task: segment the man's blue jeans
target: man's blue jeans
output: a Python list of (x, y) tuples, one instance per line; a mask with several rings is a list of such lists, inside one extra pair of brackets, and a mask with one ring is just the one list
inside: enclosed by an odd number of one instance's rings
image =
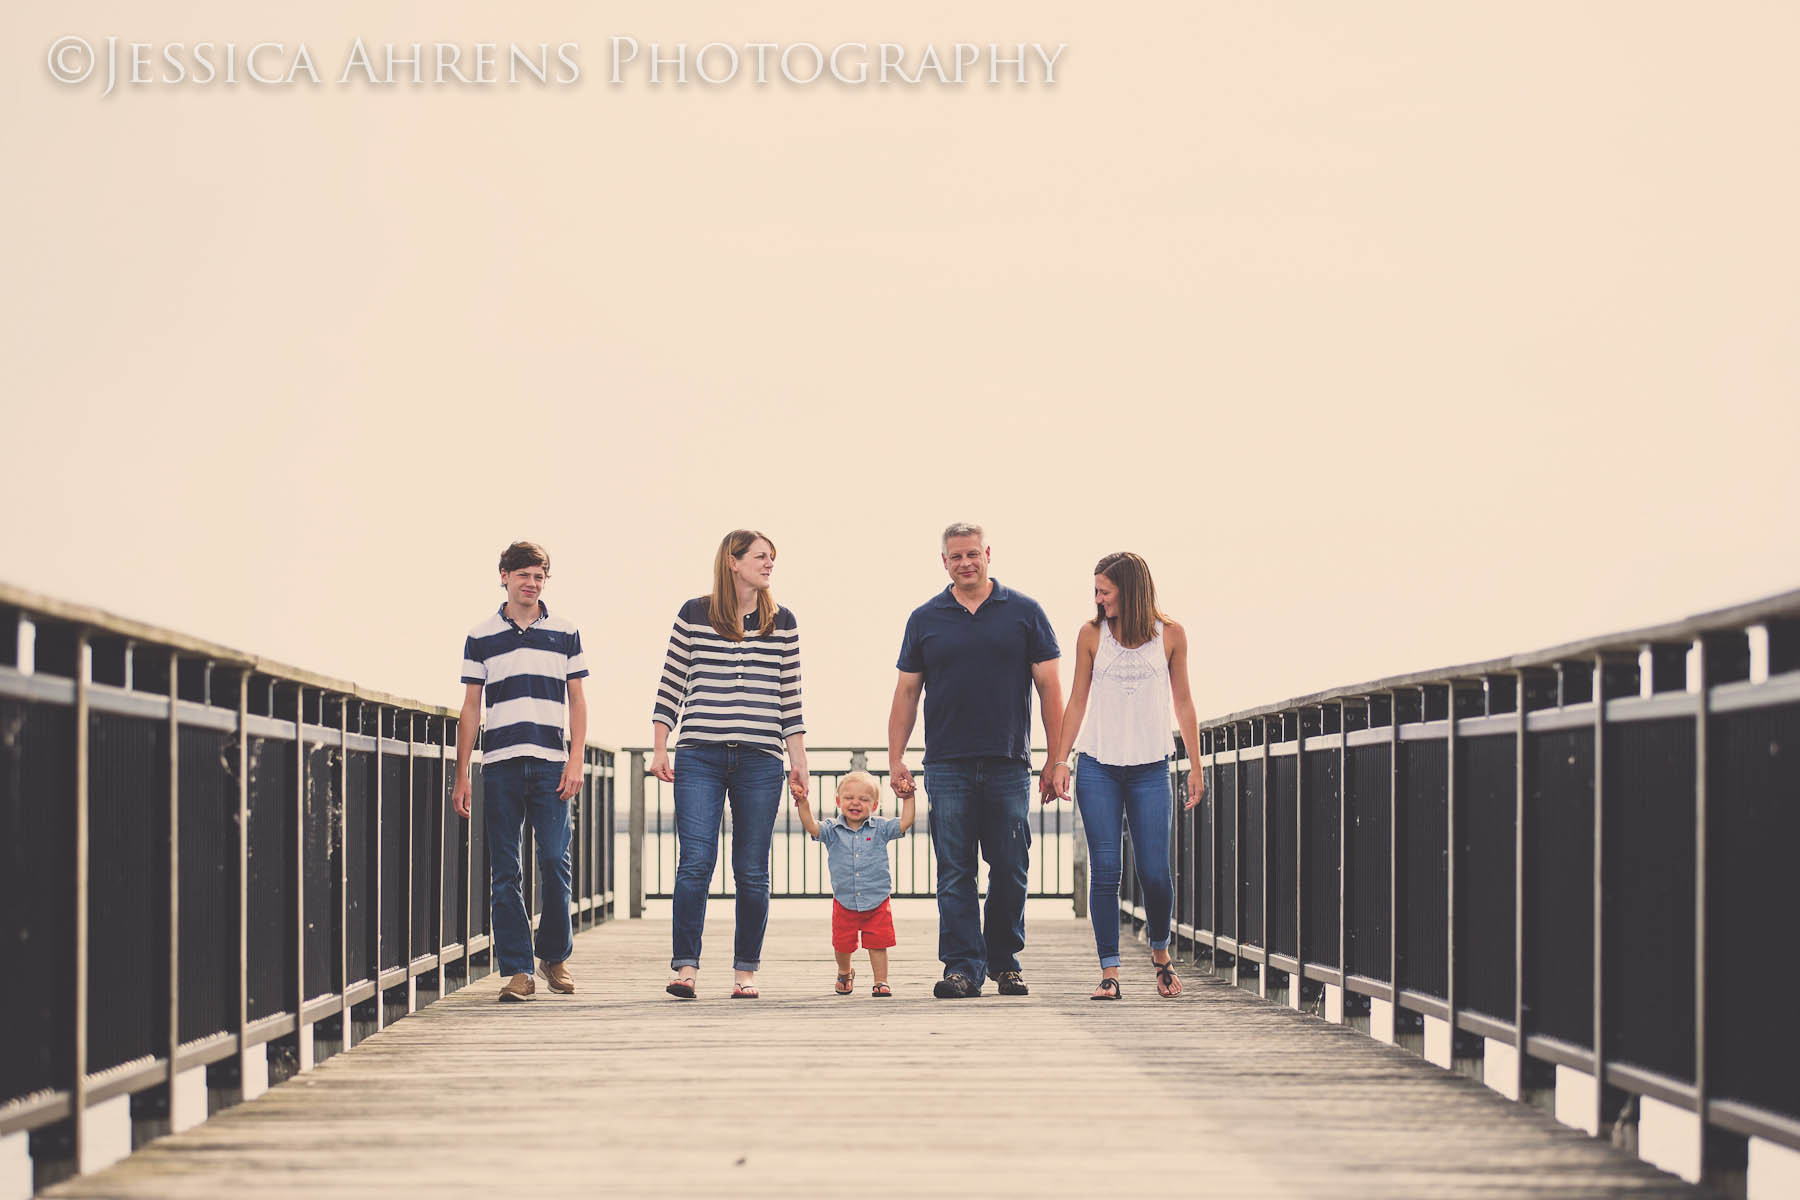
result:
[[(940, 924), (939, 953), (946, 974), (963, 974), (979, 987), (989, 974), (1020, 970), (1018, 954), (1024, 945), (1024, 907), (1028, 889), (1031, 834), (1029, 821), (1030, 775), (1029, 764), (1016, 759), (987, 757), (934, 762), (925, 768), (930, 830), (937, 862), (937, 897)], [(989, 868), (985, 921), (977, 905), (978, 852)]]
[(572, 933), (569, 909), (571, 881), (570, 848), (570, 803), (558, 797), (557, 791), (565, 763), (524, 756), (482, 766), (483, 800), (491, 884), (492, 925), (497, 970), (504, 976), (533, 973), (533, 941), (522, 887), (521, 840), (526, 820), (531, 822), (539, 867), (541, 907), (535, 956), (548, 964), (566, 961), (572, 953)]
[(710, 881), (717, 860), (721, 818), (728, 799), (732, 814), (732, 862), (736, 899), (734, 970), (757, 971), (770, 905), (770, 856), (773, 825), (780, 809), (784, 768), (781, 758), (742, 743), (679, 747), (675, 753), (673, 790), (679, 854), (672, 895), (673, 944), (672, 969), (699, 964)]
[(1119, 896), (1122, 873), (1122, 828), (1129, 825), (1136, 871), (1145, 899), (1147, 931), (1152, 950), (1170, 946), (1173, 894), (1170, 852), (1172, 797), (1168, 758), (1134, 766), (1103, 765), (1084, 753), (1077, 762), (1075, 800), (1081, 816), (1089, 850), (1090, 890), (1089, 910), (1101, 967), (1119, 967), (1120, 906)]

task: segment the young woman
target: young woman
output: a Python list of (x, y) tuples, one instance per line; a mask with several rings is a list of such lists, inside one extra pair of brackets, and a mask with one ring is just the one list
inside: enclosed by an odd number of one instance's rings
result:
[[(1129, 825), (1138, 877), (1144, 893), (1152, 959), (1160, 995), (1172, 998), (1183, 989), (1170, 961), (1173, 894), (1170, 849), (1172, 807), (1169, 762), (1172, 752), (1171, 709), (1190, 753), (1198, 746), (1197, 719), (1189, 688), (1185, 629), (1158, 611), (1150, 569), (1139, 555), (1124, 551), (1103, 557), (1094, 569), (1095, 618), (1078, 631), (1074, 682), (1062, 723), (1060, 745), (1052, 748), (1052, 785), (1059, 797), (1069, 797), (1072, 752), (1080, 752), (1074, 791), (1089, 845), (1090, 911), (1103, 976), (1091, 999), (1119, 999), (1119, 889), (1122, 871), (1122, 829)], [(1194, 808), (1204, 796), (1203, 773), (1190, 770), (1186, 808)]]
[[(769, 861), (773, 826), (781, 804), (784, 747), (789, 787), (798, 798), (809, 787), (801, 707), (801, 675), (797, 625), (792, 612), (775, 604), (769, 587), (777, 551), (769, 538), (754, 530), (735, 530), (723, 539), (715, 557), (712, 593), (686, 602), (677, 615), (654, 705), (652, 774), (673, 786), (679, 857), (673, 890), (673, 978), (665, 990), (681, 999), (694, 999), (710, 879), (717, 860), (722, 811), (728, 801), (732, 811), (732, 867), (737, 891), (733, 998), (753, 999), (770, 897)], [(672, 764), (666, 743), (679, 726), (676, 761)]]

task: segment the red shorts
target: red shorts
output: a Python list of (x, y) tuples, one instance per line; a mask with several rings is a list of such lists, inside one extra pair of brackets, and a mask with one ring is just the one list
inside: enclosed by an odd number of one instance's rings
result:
[(849, 953), (857, 949), (859, 931), (861, 935), (861, 946), (865, 949), (884, 949), (896, 945), (896, 940), (889, 899), (885, 899), (876, 908), (861, 912), (848, 909), (834, 899), (832, 909), (832, 941), (834, 952)]

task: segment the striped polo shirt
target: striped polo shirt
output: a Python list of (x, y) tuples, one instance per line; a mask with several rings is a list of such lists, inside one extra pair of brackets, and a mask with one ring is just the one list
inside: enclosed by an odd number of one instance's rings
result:
[(652, 720), (680, 733), (676, 747), (733, 742), (750, 745), (779, 757), (786, 737), (805, 733), (801, 709), (801, 677), (797, 623), (791, 611), (778, 606), (772, 633), (760, 637), (756, 615), (745, 618), (745, 638), (735, 642), (719, 635), (708, 619), (708, 597), (688, 601), (677, 614), (654, 704)]
[(559, 762), (566, 761), (565, 729), (567, 681), (588, 676), (579, 631), (572, 623), (554, 618), (540, 600), (540, 619), (523, 629), (507, 615), (505, 605), (470, 632), (465, 643), (461, 682), (483, 684), (484, 704), (482, 748), (484, 762), (489, 764), (519, 757), (534, 757)]

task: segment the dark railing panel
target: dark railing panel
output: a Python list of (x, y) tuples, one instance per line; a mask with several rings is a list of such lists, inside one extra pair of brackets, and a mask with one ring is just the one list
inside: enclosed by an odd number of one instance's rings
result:
[(237, 743), (235, 733), (183, 724), (179, 732), (178, 781), (179, 841), (179, 1038), (186, 1043), (233, 1029), (238, 1018), (236, 943), (238, 882), (238, 784)]
[(1268, 810), (1270, 879), (1268, 901), (1269, 922), (1268, 947), (1276, 953), (1297, 956), (1296, 927), (1298, 913), (1297, 880), (1299, 839), (1297, 804), (1299, 763), (1295, 755), (1269, 758), (1266, 769), (1271, 783)]
[(1350, 747), (1345, 754), (1346, 821), (1350, 824), (1346, 849), (1347, 899), (1346, 955), (1350, 972), (1390, 983), (1390, 911), (1391, 748), (1387, 743)]
[(1237, 781), (1240, 764), (1229, 762), (1218, 765), (1217, 814), (1218, 827), (1216, 861), (1218, 874), (1216, 892), (1219, 910), (1217, 933), (1234, 939), (1242, 936), (1238, 915), (1239, 909), (1237, 900), (1239, 885), (1237, 838), (1238, 814)]
[(338, 910), (339, 902), (339, 840), (344, 814), (340, 792), (341, 745), (307, 743), (302, 838), (304, 933), (304, 995), (310, 998), (340, 990)]
[(1257, 757), (1239, 763), (1240, 800), (1239, 809), (1239, 836), (1242, 844), (1239, 853), (1240, 876), (1238, 890), (1238, 910), (1240, 937), (1246, 944), (1261, 946), (1265, 935), (1263, 926), (1264, 832), (1264, 760)]
[(380, 908), (380, 970), (406, 966), (410, 956), (408, 933), (409, 882), (407, 868), (410, 838), (409, 819), (411, 805), (408, 758), (404, 753), (383, 752), (381, 759), (381, 793), (380, 816), (381, 839)]
[[(449, 822), (441, 828), (436, 877), (440, 887), (439, 923), (440, 941), (445, 944), (467, 942), (467, 922), (466, 918), (467, 888), (463, 865), (468, 834), (467, 823), (446, 814), (450, 811), (446, 800), (438, 805), (439, 820)], [(444, 773), (440, 763), (438, 772), (440, 784)]]
[(1793, 916), (1800, 908), (1800, 889), (1794, 865), (1795, 848), (1800, 846), (1800, 703), (1716, 716), (1711, 719), (1707, 754), (1709, 971), (1707, 1039), (1711, 1088), (1714, 1096), (1750, 1102), (1800, 1122), (1800, 1034), (1800, 1026), (1785, 1009), (1788, 999), (1800, 994), (1800, 960), (1789, 951), (1769, 948), (1793, 945)]
[(382, 870), (379, 848), (380, 812), (376, 803), (377, 777), (376, 755), (372, 751), (352, 750), (348, 752), (345, 812), (348, 869), (345, 902), (345, 943), (347, 971), (351, 983), (375, 978), (379, 935), (376, 919), (376, 887)]
[(98, 1072), (167, 1048), (168, 946), (167, 926), (169, 809), (168, 722), (93, 712), (89, 718), (89, 827), (88, 1070)]
[(1197, 927), (1210, 932), (1217, 929), (1213, 893), (1215, 875), (1213, 861), (1217, 804), (1222, 768), (1208, 764), (1204, 769), (1206, 788), (1203, 803), (1194, 810), (1198, 819), (1192, 855), (1195, 902), (1198, 913)]
[(1593, 901), (1594, 763), (1592, 730), (1583, 728), (1528, 735), (1526, 753), (1527, 890), (1524, 898), (1527, 960), (1525, 985), (1528, 1032), (1541, 1032), (1578, 1046), (1593, 1046)]
[[(1172, 777), (1174, 801), (1173, 832), (1171, 843), (1172, 861), (1177, 864), (1193, 862), (1195, 836), (1199, 826), (1195, 812), (1185, 808), (1189, 770), (1186, 759), (1176, 762)], [(1177, 867), (1173, 876), (1177, 882), (1174, 895), (1174, 920), (1177, 925), (1193, 926), (1195, 922), (1194, 899), (1192, 884), (1193, 876)]]
[(1455, 777), (1457, 852), (1455, 875), (1457, 1005), (1511, 1023), (1515, 1000), (1515, 889), (1517, 803), (1515, 734), (1459, 738), (1456, 748)]
[[(0, 697), (0, 834), (0, 899), (0, 928), (12, 964), (27, 964), (41, 979), (74, 979), (74, 810), (66, 800), (74, 790), (75, 730), (73, 709), (27, 704)], [(17, 975), (0, 992), (0, 1020), (4, 1021), (6, 1052), (0, 1055), (0, 1102), (66, 1084), (72, 1068), (72, 1004), (62, 987), (26, 986)], [(45, 863), (60, 865), (46, 872)]]
[(1448, 747), (1444, 741), (1400, 741), (1396, 787), (1397, 861), (1400, 872), (1397, 889), (1399, 987), (1437, 997), (1447, 996), (1448, 937)]
[(1305, 910), (1302, 915), (1302, 961), (1338, 967), (1340, 822), (1339, 809), (1340, 757), (1336, 750), (1306, 752), (1303, 757), (1301, 826), (1303, 845)]
[(1695, 726), (1691, 717), (1614, 725), (1606, 731), (1604, 772), (1605, 908), (1609, 919), (1602, 939), (1606, 979), (1604, 1028), (1607, 1058), (1641, 1065), (1673, 1078), (1692, 1081), (1694, 1069)]
[(297, 990), (296, 963), (295, 893), (289, 882), (295, 861), (294, 812), (297, 785), (294, 743), (252, 736), (249, 740), (248, 904), (246, 920), (248, 1019), (257, 1020), (291, 1010)]
[(471, 784), (471, 818), (465, 822), (470, 843), (470, 887), (472, 899), (471, 909), (475, 932), (479, 934), (491, 933), (491, 876), (487, 850), (484, 782), (482, 772), (474, 771)]
[(437, 935), (439, 910), (437, 881), (441, 862), (439, 847), (440, 824), (445, 807), (444, 791), (442, 787), (443, 767), (438, 746), (420, 745), (413, 762), (411, 827), (412, 845), (411, 928), (410, 957), (436, 952), (442, 943)]

